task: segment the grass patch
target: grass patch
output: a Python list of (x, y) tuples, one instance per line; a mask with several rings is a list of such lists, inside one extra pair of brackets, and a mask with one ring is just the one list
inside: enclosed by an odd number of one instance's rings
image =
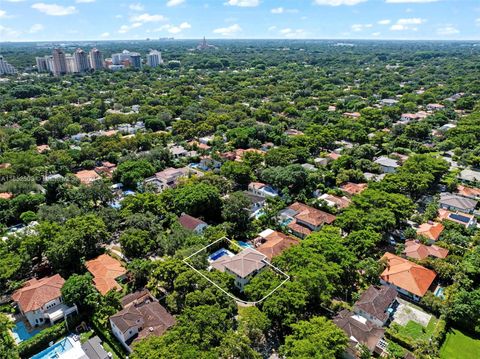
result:
[(480, 340), (472, 338), (468, 336), (456, 329), (451, 329), (447, 334), (445, 341), (442, 346), (440, 350), (440, 359), (453, 359), (476, 358), (480, 358)]
[(419, 339), (430, 339), (437, 324), (438, 320), (432, 316), (432, 317), (427, 326), (428, 327), (424, 327), (418, 323), (413, 321), (409, 321), (405, 326), (399, 326), (399, 333), (410, 338), (414, 340)]

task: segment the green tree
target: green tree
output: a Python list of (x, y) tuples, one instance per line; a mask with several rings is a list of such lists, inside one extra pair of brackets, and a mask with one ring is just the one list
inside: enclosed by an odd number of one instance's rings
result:
[(314, 317), (307, 321), (301, 321), (292, 325), (292, 334), (285, 337), (285, 344), (279, 349), (283, 356), (293, 358), (316, 358), (323, 359), (340, 358), (348, 344), (348, 339), (343, 331), (332, 322), (324, 317)]
[(92, 283), (92, 277), (89, 273), (82, 275), (74, 274), (66, 280), (61, 290), (62, 296), (65, 302), (70, 305), (77, 304), (81, 312), (83, 310), (92, 311), (97, 307), (99, 299), (99, 295)]

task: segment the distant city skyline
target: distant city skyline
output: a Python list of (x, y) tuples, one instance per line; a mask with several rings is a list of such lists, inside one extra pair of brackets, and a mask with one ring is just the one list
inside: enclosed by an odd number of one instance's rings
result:
[(152, 38), (173, 37), (179, 39), (217, 38), (240, 39), (381, 39), (404, 40), (480, 40), (480, 1), (474, 0), (262, 0), (154, 0), (135, 1), (93, 0), (1, 0), (0, 5), (0, 41), (56, 41), (133, 40)]

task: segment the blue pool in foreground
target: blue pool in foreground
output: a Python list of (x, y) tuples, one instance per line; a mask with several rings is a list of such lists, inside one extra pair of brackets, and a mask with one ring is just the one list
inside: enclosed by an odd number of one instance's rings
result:
[(13, 338), (14, 336), (15, 341), (17, 344), (30, 338), (34, 336), (40, 332), (42, 330), (38, 329), (35, 329), (29, 332), (23, 322), (17, 322), (15, 326), (12, 330)]

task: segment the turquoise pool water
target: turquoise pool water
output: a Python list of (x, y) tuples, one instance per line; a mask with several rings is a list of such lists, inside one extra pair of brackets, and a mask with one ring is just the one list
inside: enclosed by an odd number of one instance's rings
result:
[(13, 335), (15, 340), (17, 344), (30, 338), (34, 336), (40, 332), (42, 330), (36, 329), (35, 329), (30, 332), (27, 329), (24, 323), (22, 322), (18, 322), (12, 330)]
[(74, 347), (68, 338), (64, 338), (59, 342), (37, 354), (31, 357), (30, 359), (56, 359), (62, 354), (68, 351)]
[(253, 247), (249, 244), (243, 241), (237, 241), (237, 243), (240, 247), (245, 248), (251, 248)]

